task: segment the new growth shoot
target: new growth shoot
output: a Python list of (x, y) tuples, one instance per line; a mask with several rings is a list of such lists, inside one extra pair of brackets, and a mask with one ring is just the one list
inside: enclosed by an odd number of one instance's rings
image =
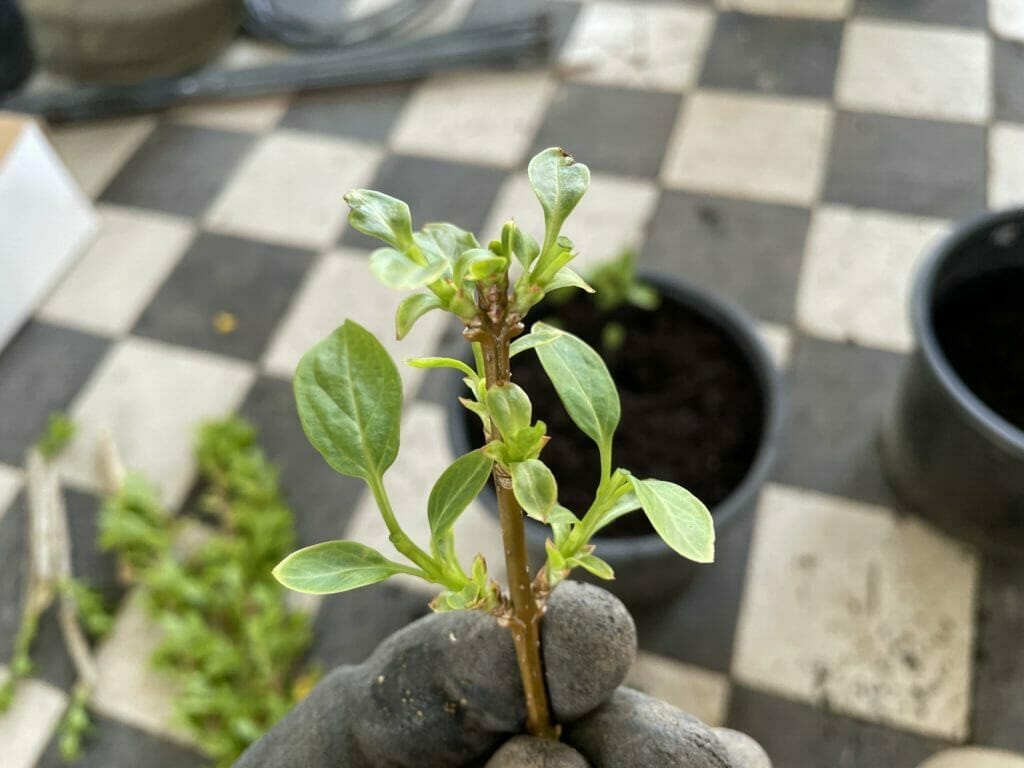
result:
[[(439, 593), (430, 605), (435, 611), (480, 610), (493, 613), (512, 632), (527, 706), (527, 730), (535, 736), (558, 737), (546, 690), (540, 643), (540, 624), (549, 591), (578, 567), (607, 580), (614, 577), (611, 567), (596, 554), (590, 539), (617, 518), (641, 509), (664, 541), (681, 556), (709, 563), (715, 554), (712, 518), (704, 505), (684, 488), (662, 480), (637, 478), (613, 462), (613, 438), (621, 417), (617, 391), (602, 357), (576, 336), (539, 322), (524, 336), (524, 318), (549, 292), (568, 287), (593, 290), (569, 265), (576, 255), (572, 241), (562, 234), (562, 226), (589, 187), (590, 171), (560, 148), (548, 148), (529, 161), (529, 181), (544, 213), (545, 228), (540, 242), (508, 220), (497, 238), (482, 246), (474, 234), (449, 223), (428, 223), (415, 232), (407, 204), (377, 191), (353, 190), (346, 195), (351, 226), (386, 243), (370, 256), (370, 269), (385, 286), (412, 293), (397, 306), (396, 333), (402, 339), (422, 315), (440, 309), (458, 317), (474, 353), (475, 367), (451, 358), (426, 357), (408, 361), (419, 368), (453, 368), (462, 373), (469, 394), (460, 401), (480, 418), (487, 444), (456, 459), (437, 479), (425, 504), (432, 539), (424, 544), (412, 541), (399, 520), (413, 511), (393, 509), (383, 477), (398, 455), (403, 390), (398, 370), (376, 337), (350, 319), (304, 355), (293, 380), (299, 415), (309, 440), (337, 472), (364, 479), (373, 495), (400, 559), (396, 560), (355, 541), (327, 541), (295, 552), (277, 566), (275, 576), (290, 589), (317, 594), (337, 593), (380, 582), (396, 574), (409, 574), (437, 586)], [(558, 482), (541, 457), (549, 439), (544, 422), (535, 420), (528, 394), (514, 383), (512, 359), (527, 352), (537, 355), (573, 422), (600, 448), (600, 480), (589, 508), (570, 510), (558, 503)], [(490, 479), (496, 490), (509, 584), (496, 584), (480, 554), (469, 565), (459, 561), (454, 544), (454, 524)], [(524, 515), (549, 526), (546, 564), (532, 575), (526, 550)]]

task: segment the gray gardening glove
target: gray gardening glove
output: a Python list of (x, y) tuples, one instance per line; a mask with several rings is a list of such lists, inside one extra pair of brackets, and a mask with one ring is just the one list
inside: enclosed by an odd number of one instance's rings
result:
[[(504, 743), (523, 730), (526, 714), (511, 635), (489, 615), (470, 611), (429, 615), (388, 637), (363, 664), (335, 669), (295, 709), (239, 759), (234, 768), (466, 768), (480, 765)], [(636, 634), (633, 621), (622, 603), (602, 589), (575, 582), (562, 583), (550, 597), (543, 627), (543, 651), (552, 706), (569, 742), (594, 761), (589, 763), (567, 746), (516, 740), (493, 757), (487, 766), (593, 766), (597, 768), (656, 768), (660, 765), (729, 768), (762, 768), (761, 764), (738, 762), (710, 729), (682, 713), (626, 689), (618, 690), (636, 655)], [(637, 696), (682, 719), (657, 738), (672, 743), (651, 762), (641, 750), (635, 763), (609, 741), (634, 741), (649, 714)], [(554, 762), (544, 752), (553, 749), (577, 762)], [(624, 724), (607, 722), (621, 716), (633, 719)], [(519, 745), (526, 752), (504, 758)], [(694, 756), (708, 760), (693, 763)], [(603, 729), (613, 738), (601, 737)]]

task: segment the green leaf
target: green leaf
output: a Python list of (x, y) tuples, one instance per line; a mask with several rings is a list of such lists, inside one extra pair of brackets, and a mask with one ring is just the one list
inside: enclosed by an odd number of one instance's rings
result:
[(423, 228), (423, 232), (433, 238), (438, 248), (447, 260), (453, 263), (467, 250), (479, 248), (480, 246), (476, 238), (472, 233), (446, 222), (433, 222), (426, 224)]
[(397, 290), (412, 290), (426, 286), (443, 276), (447, 270), (447, 263), (441, 260), (433, 261), (424, 266), (417, 264), (403, 253), (391, 248), (379, 248), (370, 255), (370, 267), (372, 272), (384, 285)]
[(606, 561), (592, 554), (581, 554), (570, 559), (567, 564), (570, 567), (580, 566), (596, 577), (606, 580), (613, 580), (615, 576), (613, 569)]
[(453, 269), (454, 281), (457, 286), (461, 286), (465, 279), (476, 280), (483, 279), (503, 269), (507, 263), (505, 258), (495, 254), (488, 249), (477, 248), (464, 251), (456, 262)]
[(648, 519), (659, 535), (670, 547), (682, 556), (700, 563), (711, 563), (714, 559), (715, 532), (711, 515), (703, 503), (687, 490), (670, 482), (650, 479), (640, 480), (631, 476), (630, 481), (637, 497)]
[(606, 511), (601, 516), (599, 522), (594, 526), (594, 534), (606, 527), (619, 518), (636, 510), (642, 507), (634, 492), (629, 491), (622, 496)]
[(574, 526), (581, 522), (569, 509), (557, 503), (549, 514), (548, 522), (552, 529), (554, 540), (556, 545), (561, 546), (568, 536)]
[(380, 477), (396, 458), (399, 446), (400, 418), (403, 394), (401, 380), (396, 366), (378, 340), (366, 329), (350, 320), (308, 351), (298, 365), (294, 379), (294, 388), (299, 416), (308, 439), (337, 472), (367, 480)]
[(426, 369), (449, 368), (457, 370), (465, 374), (472, 380), (477, 380), (477, 373), (465, 363), (459, 360), (447, 357), (426, 357), (406, 360), (406, 363), (412, 367), (420, 369)]
[(411, 330), (420, 317), (433, 310), (443, 308), (443, 304), (437, 296), (431, 293), (422, 293), (409, 296), (400, 303), (396, 312), (395, 324), (396, 328), (396, 335), (398, 339), (404, 338)]
[[(537, 346), (535, 351), (573, 422), (604, 451), (610, 452), (612, 437), (620, 419), (620, 404), (614, 381), (600, 356), (580, 338), (565, 331), (556, 331), (560, 334), (553, 342)], [(557, 330), (538, 322), (532, 327), (543, 334), (553, 333)]]
[(434, 542), (438, 541), (451, 529), (458, 518), (479, 494), (490, 476), (493, 465), (493, 461), (479, 450), (475, 450), (456, 459), (441, 475), (432, 488), (428, 501), (428, 519)]
[(595, 293), (594, 288), (587, 283), (581, 276), (569, 267), (562, 267), (544, 287), (547, 292), (569, 287), (575, 287), (583, 290), (587, 293)]
[(514, 494), (527, 515), (542, 522), (546, 522), (557, 501), (557, 483), (550, 469), (540, 459), (530, 459), (525, 461), (513, 463), (510, 467)]
[(64, 412), (56, 411), (49, 414), (46, 427), (42, 435), (37, 439), (36, 446), (45, 460), (50, 460), (57, 456), (66, 446), (74, 436), (76, 432), (76, 425)]
[(540, 254), (546, 254), (555, 243), (562, 225), (587, 190), (590, 182), (590, 172), (586, 165), (575, 162), (573, 157), (560, 148), (553, 147), (544, 150), (531, 159), (528, 168), (528, 174), (531, 186), (544, 212), (545, 226), (545, 240)]
[(545, 566), (545, 570), (549, 586), (553, 587), (566, 578), (569, 574), (569, 568), (565, 557), (549, 538), (545, 543), (545, 548), (547, 556), (547, 560)]
[(351, 208), (348, 219), (353, 228), (367, 235), (383, 240), (402, 252), (414, 243), (409, 206), (402, 201), (377, 191), (358, 189), (350, 191), (343, 197)]
[(309, 594), (329, 594), (343, 592), (383, 581), (395, 574), (415, 572), (413, 570), (389, 560), (372, 548), (352, 541), (328, 541), (299, 550), (289, 555), (274, 568), (273, 574), (280, 583), (292, 590)]
[(510, 357), (514, 356), (520, 353), (554, 341), (564, 334), (563, 331), (550, 325), (543, 323), (535, 323), (532, 327), (531, 331), (528, 335), (520, 337), (511, 343), (510, 348)]
[(525, 270), (528, 270), (532, 264), (540, 254), (540, 248), (535, 239), (527, 233), (517, 227), (512, 236), (512, 252)]
[(507, 440), (512, 438), (521, 430), (529, 426), (532, 420), (532, 405), (527, 395), (523, 389), (513, 382), (488, 388), (486, 392), (486, 405), (494, 422), (498, 429), (501, 436)]

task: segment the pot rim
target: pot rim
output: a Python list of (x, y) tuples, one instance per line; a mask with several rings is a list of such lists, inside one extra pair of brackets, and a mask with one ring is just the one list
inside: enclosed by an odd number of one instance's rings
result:
[(1024, 228), (1024, 208), (1014, 208), (1006, 210), (979, 214), (957, 228), (933, 246), (919, 270), (912, 286), (910, 315), (913, 329), (921, 354), (947, 396), (966, 418), (970, 424), (994, 443), (1018, 458), (1024, 458), (1024, 432), (997, 413), (970, 390), (957, 373), (941, 348), (932, 321), (933, 295), (939, 271), (956, 254), (966, 241), (986, 231), (1004, 224), (1015, 223)]
[[(751, 502), (767, 479), (776, 456), (782, 426), (783, 400), (780, 372), (750, 318), (734, 303), (692, 282), (661, 271), (640, 269), (637, 274), (640, 280), (653, 284), (661, 294), (694, 311), (723, 330), (737, 346), (752, 369), (763, 398), (763, 413), (760, 438), (754, 458), (740, 483), (720, 502), (711, 509), (715, 524), (716, 536)], [(620, 558), (627, 554), (655, 555), (667, 552), (667, 547), (657, 534), (622, 537), (603, 537), (599, 534), (592, 539), (606, 558)], [(465, 449), (465, 433), (461, 411), (452, 407), (458, 453)], [(526, 525), (526, 536), (535, 541), (542, 541), (546, 534), (539, 525)]]

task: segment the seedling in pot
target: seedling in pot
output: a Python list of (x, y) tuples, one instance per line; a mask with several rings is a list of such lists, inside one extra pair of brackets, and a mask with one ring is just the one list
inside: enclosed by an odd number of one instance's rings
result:
[[(380, 582), (396, 574), (412, 575), (437, 586), (439, 593), (430, 605), (436, 611), (479, 610), (493, 613), (512, 633), (526, 701), (528, 731), (536, 736), (556, 737), (540, 654), (540, 622), (549, 592), (577, 567), (609, 580), (613, 570), (595, 553), (591, 538), (614, 520), (641, 509), (659, 534), (680, 556), (709, 563), (714, 555), (714, 530), (708, 509), (684, 488), (662, 480), (636, 477), (613, 462), (613, 440), (620, 418), (618, 393), (601, 356), (576, 336), (539, 321), (523, 336), (525, 317), (548, 293), (565, 287), (592, 290), (569, 266), (577, 253), (561, 227), (589, 187), (589, 169), (559, 148), (548, 148), (529, 162), (529, 180), (544, 213), (545, 229), (539, 242), (510, 220), (495, 239), (482, 246), (475, 235), (449, 223), (429, 223), (415, 232), (406, 203), (373, 190), (355, 190), (346, 195), (351, 226), (386, 243), (370, 256), (370, 269), (387, 287), (413, 292), (398, 305), (395, 333), (402, 339), (424, 313), (442, 309), (460, 318), (476, 364), (439, 356), (408, 360), (416, 368), (452, 368), (462, 373), (469, 394), (460, 401), (480, 418), (486, 445), (457, 458), (436, 480), (425, 506), (432, 538), (428, 544), (414, 543), (402, 526), (387, 491), (384, 476), (398, 454), (403, 389), (397, 367), (374, 336), (351, 319), (307, 352), (297, 368), (294, 384), (299, 416), (309, 440), (336, 471), (367, 482), (401, 561), (354, 541), (330, 541), (299, 550), (282, 561), (273, 572), (285, 586), (313, 594), (337, 593)], [(575, 425), (599, 448), (600, 478), (588, 509), (569, 509), (558, 503), (558, 482), (542, 458), (548, 439), (544, 423), (534, 419), (528, 394), (513, 382), (512, 358), (527, 351), (536, 354)], [(456, 522), (490, 479), (496, 491), (508, 578), (507, 588), (494, 582), (481, 555), (468, 564), (459, 561), (454, 544)], [(549, 526), (547, 561), (535, 575), (530, 572), (524, 532), (524, 514)]]

